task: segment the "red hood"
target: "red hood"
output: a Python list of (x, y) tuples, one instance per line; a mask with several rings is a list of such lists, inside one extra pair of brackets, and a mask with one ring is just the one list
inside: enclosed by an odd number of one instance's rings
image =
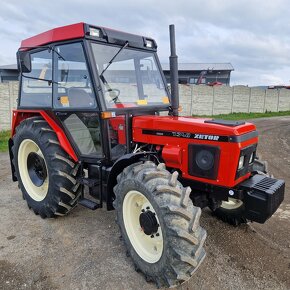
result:
[(175, 131), (195, 133), (214, 134), (224, 135), (227, 136), (240, 135), (256, 130), (256, 126), (251, 123), (246, 123), (236, 126), (228, 126), (219, 124), (209, 123), (205, 123), (206, 120), (211, 120), (211, 119), (187, 117), (158, 116), (138, 116), (133, 118), (133, 128), (148, 129), (152, 129), (168, 131)]

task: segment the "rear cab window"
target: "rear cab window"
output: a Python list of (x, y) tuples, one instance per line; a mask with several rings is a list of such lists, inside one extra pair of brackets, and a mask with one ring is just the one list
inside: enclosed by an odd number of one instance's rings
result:
[(31, 68), (32, 68), (30, 73), (23, 73), (22, 76), (20, 98), (20, 107), (52, 107), (52, 51), (48, 50), (43, 50), (31, 54)]

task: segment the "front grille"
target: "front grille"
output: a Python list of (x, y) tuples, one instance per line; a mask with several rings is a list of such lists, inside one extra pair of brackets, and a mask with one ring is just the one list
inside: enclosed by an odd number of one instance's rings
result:
[(255, 189), (260, 190), (262, 191), (267, 190), (273, 186), (277, 181), (276, 179), (270, 178), (265, 176), (265, 178), (258, 182), (254, 187)]

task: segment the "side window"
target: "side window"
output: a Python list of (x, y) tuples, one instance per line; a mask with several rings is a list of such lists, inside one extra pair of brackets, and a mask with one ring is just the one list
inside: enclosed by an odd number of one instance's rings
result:
[(162, 99), (165, 103), (169, 102), (168, 98), (166, 98), (164, 84), (162, 78), (158, 69), (157, 68), (155, 60), (151, 55), (150, 57), (144, 58), (140, 60), (140, 65), (142, 80), (143, 85), (144, 95), (150, 98), (155, 97), (163, 98)]
[(93, 93), (90, 75), (87, 66), (82, 43), (72, 43), (70, 44), (60, 45), (55, 47), (54, 59), (55, 67), (55, 80), (57, 83), (55, 86), (54, 106), (58, 108), (96, 108), (96, 101)]
[(20, 106), (27, 107), (51, 107), (52, 103), (52, 55), (51, 51), (44, 50), (36, 53), (31, 53), (31, 61), (32, 69), (30, 73), (24, 73), (22, 76), (22, 81), (20, 102)]

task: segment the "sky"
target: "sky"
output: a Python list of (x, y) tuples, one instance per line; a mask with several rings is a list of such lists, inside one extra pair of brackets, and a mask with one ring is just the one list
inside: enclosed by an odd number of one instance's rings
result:
[(169, 24), (175, 24), (177, 49), (180, 63), (219, 63), (230, 62), (236, 70), (232, 73), (231, 84), (236, 85), (240, 84), (252, 86), (259, 85), (276, 85), (283, 84), (290, 85), (290, 3), (286, 0), (182, 0), (175, 1), (167, 0), (124, 0), (120, 1), (106, 0), (60, 0), (56, 1), (32, 0), (0, 0), (0, 65), (16, 63), (15, 54), (20, 44), (21, 40), (55, 27), (80, 22), (84, 22), (151, 37), (157, 41), (159, 57), (162, 63), (168, 62), (169, 50), (169, 35), (168, 28)]

